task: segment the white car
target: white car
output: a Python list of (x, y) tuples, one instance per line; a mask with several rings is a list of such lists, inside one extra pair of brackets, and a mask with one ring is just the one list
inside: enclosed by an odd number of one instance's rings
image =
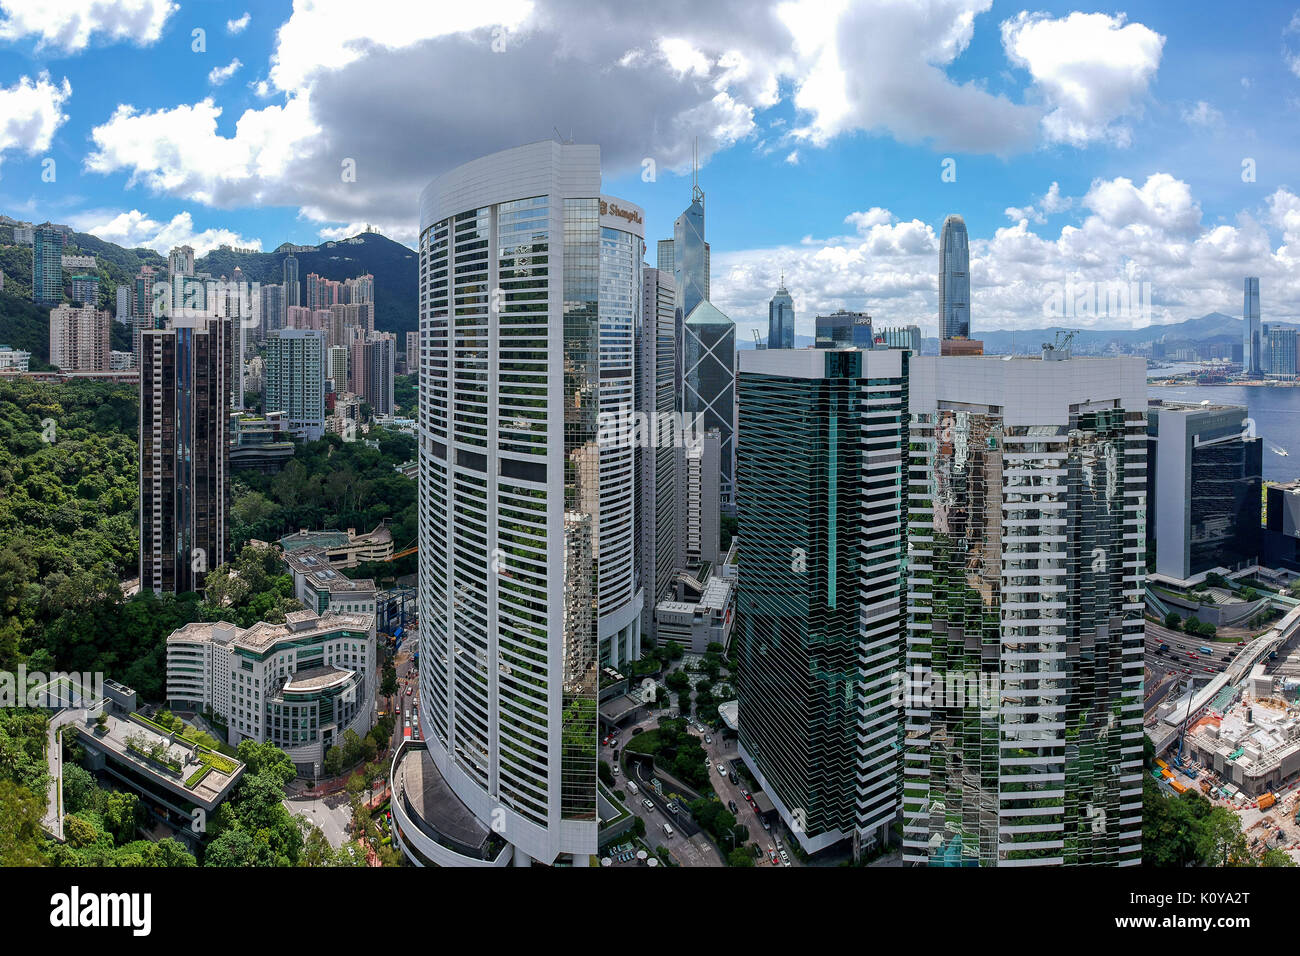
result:
[(612, 767), (612, 774), (617, 777), (621, 772), (618, 764), (614, 764)]
[(789, 857), (786, 851), (783, 848), (780, 852), (780, 856), (782, 861), (782, 865), (787, 867), (791, 865), (790, 862)]
[(726, 764), (721, 762), (717, 764), (717, 769), (719, 774), (725, 777), (727, 775)]

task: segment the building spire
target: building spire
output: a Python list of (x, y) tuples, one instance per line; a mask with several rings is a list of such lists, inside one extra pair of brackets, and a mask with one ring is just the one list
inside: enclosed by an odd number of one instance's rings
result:
[(693, 144), (692, 185), (692, 201), (700, 203), (702, 206), (704, 199), (704, 194), (699, 185), (699, 152), (698, 137), (696, 137)]

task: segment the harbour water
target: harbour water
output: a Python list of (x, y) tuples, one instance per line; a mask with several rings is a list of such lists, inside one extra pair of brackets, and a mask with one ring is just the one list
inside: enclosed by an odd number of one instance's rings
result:
[(1300, 477), (1300, 387), (1226, 386), (1149, 386), (1149, 397), (1183, 402), (1245, 405), (1248, 409), (1248, 416), (1255, 422), (1255, 433), (1264, 440), (1263, 469), (1265, 481), (1289, 481)]

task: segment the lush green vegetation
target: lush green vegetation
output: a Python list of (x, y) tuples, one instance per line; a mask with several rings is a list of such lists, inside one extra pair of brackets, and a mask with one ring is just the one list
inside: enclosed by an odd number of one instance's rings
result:
[(397, 417), (415, 418), (417, 414), (418, 396), (418, 376), (414, 374), (408, 375), (396, 375), (394, 381), (394, 402)]
[(415, 456), (417, 446), (413, 436), (373, 428), (369, 437), (378, 441), (378, 450), (361, 441), (347, 442), (334, 434), (301, 446), (279, 474), (239, 472), (233, 483), (232, 534), (237, 546), (252, 538), (273, 541), (300, 528), (370, 531), (385, 520), (389, 522), (397, 549), (416, 539), (416, 482), (396, 472), (393, 467)]
[(624, 745), (624, 750), (654, 756), (656, 764), (704, 796), (713, 792), (705, 753), (699, 739), (687, 732), (685, 720), (680, 718), (660, 718), (658, 728), (629, 738)]

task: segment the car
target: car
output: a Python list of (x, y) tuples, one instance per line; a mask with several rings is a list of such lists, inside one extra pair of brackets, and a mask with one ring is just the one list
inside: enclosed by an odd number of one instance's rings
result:
[(649, 798), (645, 798), (642, 802), (646, 809), (652, 812), (654, 811), (655, 807), (654, 803)]
[(611, 736), (609, 739), (609, 746), (614, 747), (618, 747), (619, 740), (617, 736)]
[(728, 808), (733, 814), (737, 812), (738, 808), (737, 803), (733, 800), (728, 800)]
[(666, 805), (666, 811), (675, 815), (679, 812), (679, 809), (675, 802), (670, 801)]
[(765, 819), (762, 824), (764, 831), (771, 831), (771, 826)]
[(633, 728), (630, 735), (634, 736), (638, 735), (644, 732), (644, 728), (639, 726)]
[(665, 834), (668, 838), (672, 838), (674, 835), (674, 831), (670, 823), (665, 822), (662, 826)]
[(728, 773), (728, 778), (732, 784), (738, 784), (739, 779), (737, 775), (734, 771)]
[(630, 792), (635, 795), (639, 793), (639, 788), (635, 781), (629, 780), (627, 786)]
[(772, 865), (779, 865), (779, 860), (777, 852), (774, 850), (770, 850), (770, 858)]
[(409, 698), (413, 693), (413, 685), (408, 685), (406, 690), (406, 694)]
[(746, 789), (742, 788), (741, 793), (742, 797), (747, 800), (751, 799), (750, 793)]
[(710, 735), (706, 734), (704, 737), (704, 741), (707, 745), (712, 743), (712, 739)]
[(612, 775), (617, 776), (621, 773), (619, 765), (616, 762), (612, 767)]
[(790, 862), (789, 857), (785, 849), (782, 849), (780, 852), (781, 861), (783, 866), (791, 866)]
[(720, 775), (725, 776), (727, 775), (727, 771), (725, 763), (719, 762), (717, 765), (717, 769)]

